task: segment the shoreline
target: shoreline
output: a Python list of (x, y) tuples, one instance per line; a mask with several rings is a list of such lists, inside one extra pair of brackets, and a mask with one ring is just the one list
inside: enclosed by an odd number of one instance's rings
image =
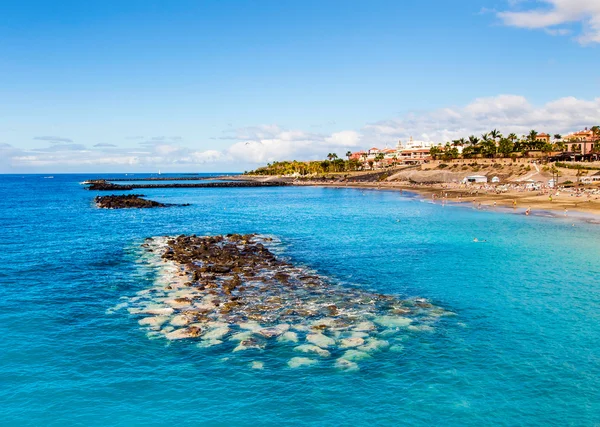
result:
[[(373, 183), (363, 184), (356, 183), (346, 186), (322, 184), (308, 184), (314, 186), (361, 189), (393, 191), (404, 191), (415, 194), (423, 200), (427, 200), (435, 204), (460, 206), (501, 213), (525, 214), (525, 210), (530, 209), (530, 216), (549, 216), (557, 218), (595, 219), (600, 223), (600, 200), (589, 201), (583, 197), (575, 201), (576, 196), (564, 194), (557, 196), (553, 193), (553, 201), (549, 202), (549, 194), (538, 195), (534, 192), (510, 192), (499, 194), (470, 194), (467, 190), (447, 189), (440, 186), (433, 188), (421, 186), (401, 185), (378, 185)], [(438, 197), (433, 200), (432, 196), (447, 192), (448, 198)], [(517, 202), (516, 206), (513, 205), (513, 200)], [(457, 195), (464, 194), (460, 199)]]
[[(357, 189), (407, 192), (415, 194), (424, 200), (429, 200), (434, 203), (439, 204), (457, 205), (466, 207), (470, 204), (473, 208), (504, 213), (524, 214), (529, 208), (532, 216), (549, 216), (557, 218), (575, 218), (585, 220), (589, 222), (600, 222), (600, 195), (591, 196), (574, 194), (560, 189), (547, 189), (540, 191), (509, 191), (502, 193), (490, 193), (475, 186), (471, 187), (454, 188), (446, 184), (414, 184), (395, 182), (339, 182), (306, 181), (302, 182), (289, 182), (293, 186), (307, 186), (329, 188), (348, 188)], [(261, 180), (265, 177), (249, 176), (248, 178)], [(283, 178), (270, 177), (270, 180)]]

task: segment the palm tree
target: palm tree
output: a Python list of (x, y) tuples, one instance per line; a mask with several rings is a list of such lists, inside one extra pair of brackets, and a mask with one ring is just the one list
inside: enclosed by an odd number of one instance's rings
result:
[(531, 147), (534, 148), (537, 146), (537, 138), (538, 134), (537, 131), (533, 130), (531, 130), (527, 136), (527, 140), (529, 141)]
[(597, 126), (591, 126), (592, 136), (592, 145), (593, 147), (597, 146), (600, 142), (600, 126), (595, 125)]
[(346, 157), (347, 157), (349, 161), (351, 156), (352, 156), (352, 152), (351, 151), (347, 151), (346, 153)]
[(507, 138), (508, 139), (512, 142), (514, 143), (518, 138), (518, 136), (514, 133), (510, 133)]
[(496, 129), (494, 129), (488, 134), (495, 140), (502, 138), (502, 134)]
[(368, 154), (365, 152), (364, 151), (361, 155), (361, 156), (363, 160), (363, 164), (362, 162), (361, 169), (363, 169), (364, 171), (365, 165), (367, 162)]
[(480, 141), (479, 138), (475, 137), (474, 135), (470, 135), (468, 138), (468, 144), (472, 146), (476, 146), (479, 142)]

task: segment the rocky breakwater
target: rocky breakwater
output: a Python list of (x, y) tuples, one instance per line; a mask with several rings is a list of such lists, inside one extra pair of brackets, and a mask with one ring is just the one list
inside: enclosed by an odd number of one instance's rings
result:
[(113, 191), (139, 189), (160, 188), (235, 188), (258, 187), (278, 187), (290, 185), (290, 183), (281, 181), (271, 181), (267, 182), (255, 181), (229, 181), (219, 182), (197, 183), (190, 183), (182, 184), (178, 183), (164, 184), (137, 184), (116, 184), (103, 180), (96, 180), (94, 181), (88, 181), (84, 182), (88, 190), (105, 191)]
[(115, 308), (127, 308), (132, 315), (139, 316), (138, 323), (148, 330), (149, 337), (163, 337), (169, 340), (187, 340), (196, 342), (198, 347), (231, 354), (226, 360), (241, 360), (253, 368), (261, 369), (267, 365), (294, 368), (325, 363), (342, 370), (357, 370), (361, 361), (366, 361), (383, 352), (401, 352), (405, 341), (413, 334), (431, 333), (442, 316), (452, 314), (421, 299), (405, 299), (367, 291), (351, 286), (342, 286), (305, 268), (294, 265), (276, 256), (268, 247), (276, 243), (266, 236), (233, 234), (224, 236), (188, 236), (149, 238), (143, 243), (141, 258), (158, 270), (158, 279), (153, 287), (145, 289)]
[(128, 185), (120, 185), (111, 183), (104, 180), (96, 180), (92, 181), (87, 181), (82, 184), (89, 186), (87, 188), (88, 190), (105, 191), (115, 191), (115, 190), (119, 191), (132, 190), (134, 186)]
[(170, 205), (150, 200), (144, 199), (144, 195), (136, 194), (129, 195), (121, 195), (99, 196), (94, 199), (97, 207), (107, 209), (143, 208), (155, 208), (168, 207)]

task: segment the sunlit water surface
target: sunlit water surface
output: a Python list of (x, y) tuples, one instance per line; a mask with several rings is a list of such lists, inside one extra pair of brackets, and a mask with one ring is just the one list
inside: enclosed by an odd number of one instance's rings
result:
[[(37, 176), (0, 176), (0, 328), (0, 425), (8, 425), (224, 425), (540, 425), (593, 425), (600, 422), (600, 339), (599, 226), (566, 218), (548, 218), (479, 211), (464, 207), (439, 206), (399, 192), (322, 188), (143, 189), (148, 198), (166, 203), (191, 203), (191, 206), (149, 210), (98, 210), (91, 202), (96, 193), (84, 191), (79, 183), (92, 175), (55, 175), (52, 180)], [(140, 266), (137, 248), (147, 236), (189, 233), (201, 234), (264, 233), (280, 238), (282, 254), (296, 264), (310, 268), (340, 284), (407, 298), (420, 296), (457, 315), (441, 319), (432, 331), (410, 333), (402, 352), (384, 354), (362, 362), (358, 372), (341, 372), (326, 364), (294, 369), (263, 356), (264, 370), (251, 369), (247, 362), (227, 363), (227, 354), (218, 349), (198, 349), (193, 342), (150, 339), (126, 309), (111, 313), (110, 308), (153, 284), (153, 272)], [(473, 243), (475, 237), (488, 243)]]

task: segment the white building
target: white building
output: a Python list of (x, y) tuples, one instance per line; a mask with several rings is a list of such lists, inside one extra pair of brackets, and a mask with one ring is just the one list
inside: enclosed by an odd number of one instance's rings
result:
[(463, 183), (487, 183), (489, 179), (485, 176), (481, 175), (471, 175), (473, 176), (468, 176), (463, 179)]

